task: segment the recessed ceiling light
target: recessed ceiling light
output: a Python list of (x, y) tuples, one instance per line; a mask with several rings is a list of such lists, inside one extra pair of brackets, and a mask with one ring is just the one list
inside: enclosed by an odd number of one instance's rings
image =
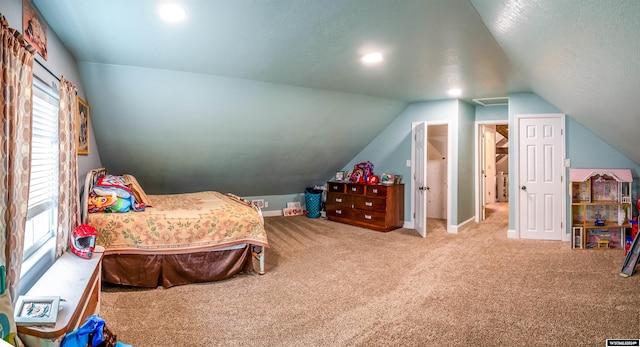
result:
[(462, 94), (462, 90), (458, 88), (453, 88), (451, 89), (450, 89), (446, 92), (451, 96), (460, 96)]
[(186, 13), (184, 9), (180, 6), (176, 4), (171, 3), (167, 3), (159, 6), (159, 13), (161, 18), (165, 21), (173, 23), (178, 22), (182, 20), (186, 17)]
[(360, 59), (363, 63), (368, 65), (375, 64), (382, 62), (383, 58), (382, 54), (381, 53), (373, 52), (375, 53), (370, 53), (365, 55)]

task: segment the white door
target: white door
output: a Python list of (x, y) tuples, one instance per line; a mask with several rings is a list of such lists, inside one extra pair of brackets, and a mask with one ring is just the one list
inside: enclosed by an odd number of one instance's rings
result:
[(486, 186), (486, 150), (485, 146), (486, 146), (485, 138), (486, 126), (481, 126), (480, 133), (481, 134), (479, 143), (480, 145), (480, 151), (479, 155), (480, 161), (480, 169), (481, 173), (480, 178), (480, 191), (478, 195), (480, 199), (480, 216), (479, 220), (482, 221), (486, 219), (486, 202), (485, 198)]
[(517, 188), (519, 192), (519, 229), (521, 238), (552, 240), (561, 240), (563, 231), (562, 224), (564, 217), (563, 197), (564, 155), (564, 117), (555, 115), (526, 118), (518, 118), (519, 124), (519, 154), (518, 158), (519, 162), (518, 184)]
[(496, 180), (495, 157), (496, 157), (495, 142), (495, 126), (485, 126), (485, 138), (484, 136), (485, 143), (484, 147), (485, 151), (484, 169), (485, 189), (485, 204), (495, 203)]
[(426, 237), (427, 221), (426, 215), (427, 207), (426, 185), (427, 179), (426, 160), (427, 156), (426, 149), (427, 130), (425, 121), (416, 125), (413, 130), (415, 149), (413, 161), (414, 165), (414, 178), (415, 184), (414, 188), (415, 200), (414, 204), (415, 208), (414, 224), (415, 228), (422, 237)]

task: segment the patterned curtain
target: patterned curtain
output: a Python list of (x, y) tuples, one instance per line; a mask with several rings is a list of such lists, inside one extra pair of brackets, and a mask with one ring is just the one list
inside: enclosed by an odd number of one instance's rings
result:
[(59, 108), (59, 175), (58, 210), (58, 229), (56, 244), (56, 258), (60, 257), (69, 246), (69, 240), (71, 231), (80, 224), (80, 213), (77, 156), (76, 127), (76, 117), (77, 100), (76, 96), (77, 88), (62, 76), (60, 85)]
[(35, 51), (15, 29), (9, 28), (8, 23), (4, 17), (0, 14), (0, 36), (2, 40), (0, 47), (0, 88), (3, 94), (0, 98), (0, 104), (2, 111), (2, 132), (0, 152), (1, 167), (0, 174), (2, 200), (0, 200), (0, 245), (4, 246), (2, 254), (2, 261), (6, 265), (7, 287), (10, 291), (11, 297), (15, 301), (18, 288), (23, 254), (23, 248), (28, 204), (31, 158), (33, 64)]

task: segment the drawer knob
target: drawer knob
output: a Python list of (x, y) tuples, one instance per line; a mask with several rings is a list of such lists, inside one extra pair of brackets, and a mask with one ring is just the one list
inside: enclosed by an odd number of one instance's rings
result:
[(370, 207), (373, 206), (373, 202), (365, 202), (365, 205)]
[(369, 215), (365, 215), (365, 217), (364, 215), (365, 219), (369, 219), (369, 220), (373, 218)]
[(377, 189), (373, 189), (372, 192), (374, 193), (378, 193), (378, 190)]
[(336, 214), (342, 214), (342, 210), (336, 210)]
[(351, 190), (354, 192), (357, 191), (357, 188), (353, 187), (352, 188)]
[(342, 199), (340, 198), (336, 198), (335, 201), (338, 202), (342, 202)]

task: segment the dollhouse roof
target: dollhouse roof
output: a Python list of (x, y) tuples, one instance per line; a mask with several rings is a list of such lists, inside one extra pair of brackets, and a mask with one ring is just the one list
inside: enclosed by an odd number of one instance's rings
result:
[(571, 182), (581, 182), (586, 180), (593, 176), (600, 175), (606, 175), (611, 177), (615, 179), (620, 182), (633, 182), (632, 174), (630, 169), (569, 169), (570, 179)]

